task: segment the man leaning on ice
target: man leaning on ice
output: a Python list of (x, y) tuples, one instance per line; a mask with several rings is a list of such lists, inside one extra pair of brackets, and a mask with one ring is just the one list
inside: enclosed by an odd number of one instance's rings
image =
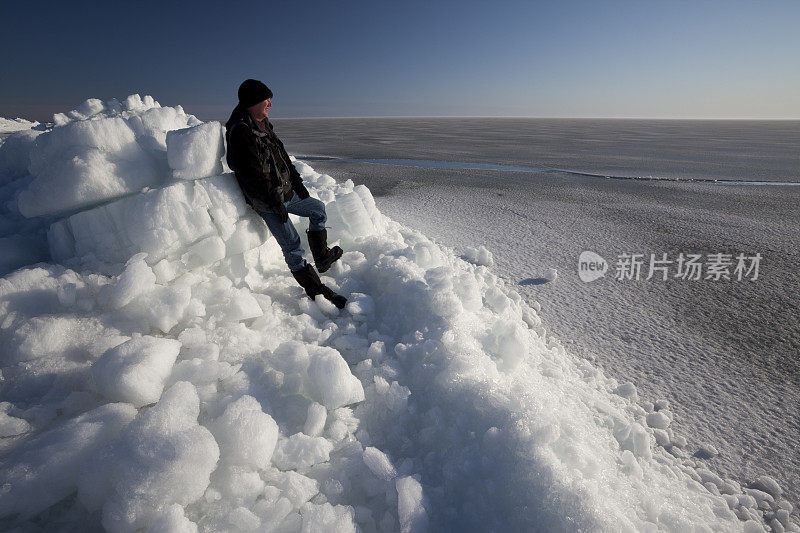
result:
[(289, 217), (289, 213), (309, 218), (310, 222), (307, 238), (318, 272), (325, 272), (343, 253), (340, 247), (327, 248), (326, 216), (324, 202), (310, 196), (299, 173), (292, 163), (282, 143), (274, 132), (272, 124), (267, 120), (273, 92), (259, 80), (247, 79), (238, 88), (238, 103), (226, 124), (227, 162), (234, 172), (247, 203), (262, 217), (281, 248), (286, 262), (294, 277), (312, 299), (320, 293), (340, 309), (344, 307), (347, 300), (323, 284), (313, 266), (306, 262), (299, 235)]

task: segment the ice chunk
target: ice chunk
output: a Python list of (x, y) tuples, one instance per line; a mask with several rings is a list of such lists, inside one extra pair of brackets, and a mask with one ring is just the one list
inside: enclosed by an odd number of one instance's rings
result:
[(6, 139), (0, 145), (0, 186), (4, 185), (11, 180), (28, 174), (28, 168), (30, 164), (30, 153), (34, 146), (36, 138), (43, 133), (41, 131), (35, 130), (19, 131)]
[(349, 233), (354, 237), (370, 235), (375, 231), (373, 223), (366, 208), (360, 197), (357, 193), (351, 192), (337, 197), (336, 201), (330, 204), (330, 210), (336, 210), (339, 218), (342, 222)]
[(139, 530), (155, 523), (174, 504), (185, 506), (201, 498), (210, 482), (210, 476), (219, 458), (219, 449), (211, 433), (197, 423), (199, 400), (194, 386), (185, 382), (179, 382), (169, 389), (155, 406), (140, 413), (115, 441), (106, 446), (96, 459), (87, 464), (79, 479), (79, 499), (90, 510), (102, 509), (102, 525), (111, 532)]
[(668, 432), (662, 429), (654, 429), (653, 432), (655, 438), (658, 445), (663, 447), (667, 447), (670, 443), (670, 438)]
[(364, 391), (360, 381), (351, 372), (347, 363), (338, 351), (329, 347), (314, 347), (308, 371), (312, 396), (329, 409), (333, 409), (364, 400)]
[(192, 245), (187, 252), (182, 255), (181, 259), (187, 269), (192, 269), (211, 264), (224, 258), (226, 254), (225, 242), (218, 236), (210, 236)]
[(379, 478), (388, 481), (397, 476), (397, 472), (386, 454), (380, 450), (374, 447), (366, 447), (362, 455), (364, 462), (372, 473)]
[(226, 253), (226, 246), (217, 240), (223, 237), (221, 227), (232, 227), (239, 231), (232, 252), (239, 253), (260, 245), (267, 237), (266, 227), (252, 210), (247, 210), (241, 192), (232, 174), (207, 179), (180, 183), (161, 189), (150, 191), (76, 214), (51, 225), (48, 240), (53, 258), (58, 261), (90, 254), (100, 260), (111, 262), (121, 262), (140, 252), (147, 253), (147, 262), (154, 265), (166, 257), (177, 258), (186, 253), (188, 247), (209, 237), (213, 238), (187, 257), (200, 256), (199, 264), (218, 259)]
[(760, 490), (769, 494), (775, 498), (779, 498), (784, 493), (778, 482), (773, 478), (766, 475), (761, 475), (753, 484), (753, 488)]
[(709, 443), (700, 443), (698, 450), (695, 455), (702, 458), (709, 459), (715, 457), (719, 454), (718, 450), (714, 446)]
[(115, 309), (119, 309), (127, 305), (135, 298), (140, 295), (147, 293), (155, 287), (156, 277), (152, 270), (145, 261), (146, 254), (140, 253), (132, 257), (126, 264), (126, 268), (120, 276), (116, 285), (111, 288), (108, 302), (111, 307)]
[(628, 398), (634, 401), (638, 401), (638, 395), (637, 390), (635, 384), (629, 382), (625, 382), (614, 389), (614, 393), (624, 398)]
[(92, 366), (92, 372), (98, 391), (110, 399), (128, 402), (138, 407), (157, 402), (161, 396), (166, 381), (180, 350), (180, 342), (172, 339), (164, 339), (147, 336), (143, 336), (128, 341), (104, 353)]
[(669, 427), (671, 420), (664, 412), (660, 411), (649, 413), (646, 417), (646, 422), (649, 427), (653, 428), (662, 429), (666, 429)]
[(657, 410), (669, 410), (670, 404), (670, 402), (666, 399), (661, 398), (663, 399), (658, 399), (654, 404), (654, 408)]
[(154, 107), (161, 107), (158, 103), (154, 101), (153, 97), (149, 95), (142, 97), (138, 94), (132, 94), (125, 99), (122, 105), (126, 111), (135, 111), (140, 112), (145, 111)]
[(276, 466), (282, 470), (291, 470), (306, 469), (316, 464), (328, 461), (329, 455), (333, 448), (333, 443), (322, 437), (312, 437), (301, 433), (297, 433), (288, 438), (279, 442), (274, 452), (273, 461)]
[(464, 258), (476, 265), (489, 266), (494, 266), (493, 254), (484, 246), (479, 246), (478, 248), (470, 247), (465, 248)]
[(652, 456), (652, 452), (650, 446), (650, 436), (646, 429), (637, 423), (627, 423), (621, 420), (617, 420), (613, 432), (622, 449), (631, 451), (637, 457), (645, 458), (649, 460)]
[(201, 284), (194, 293), (196, 297), (207, 303), (207, 311), (219, 320), (233, 322), (261, 316), (263, 312), (257, 301), (251, 292), (245, 288), (238, 289), (232, 287), (232, 282), (228, 278), (220, 277), (209, 283)]
[(71, 494), (75, 491), (80, 470), (85, 463), (92, 461), (98, 449), (117, 434), (135, 418), (136, 410), (128, 404), (108, 404), (85, 413), (31, 439), (4, 458), (0, 470), (0, 517), (18, 514), (24, 518), (33, 516)]
[(269, 362), (273, 368), (285, 374), (304, 373), (307, 369), (310, 362), (310, 356), (308, 350), (310, 346), (297, 341), (287, 341), (278, 346), (273, 353), (268, 355)]
[(254, 218), (245, 218), (236, 221), (233, 230), (225, 243), (227, 255), (232, 256), (243, 253), (247, 251), (259, 247), (267, 238), (265, 231), (265, 225)]
[(67, 283), (58, 287), (57, 292), (59, 303), (63, 306), (67, 307), (71, 307), (75, 305), (77, 298), (77, 286), (73, 283)]
[(505, 371), (513, 370), (527, 354), (529, 342), (526, 329), (521, 326), (517, 322), (498, 319), (494, 324), (484, 343), (487, 350), (499, 358), (499, 362), (498, 367)]
[(363, 184), (361, 184), (354, 187), (353, 192), (357, 194), (361, 200), (364, 207), (367, 212), (370, 216), (374, 216), (378, 213), (373, 196), (372, 196), (371, 192), (367, 186)]
[(209, 122), (192, 127), (170, 131), (166, 134), (167, 156), (169, 165), (173, 170), (174, 177), (181, 179), (194, 179), (212, 176), (223, 173), (221, 159), (224, 154), (222, 128), (219, 122)]
[(197, 525), (186, 517), (184, 513), (184, 508), (180, 505), (176, 504), (172, 504), (151, 524), (145, 533), (197, 533), (198, 529)]
[(395, 484), (398, 495), (398, 516), (400, 523), (400, 529), (402, 533), (425, 533), (428, 529), (428, 517), (423, 502), (423, 492), (422, 487), (418, 481), (409, 475), (398, 479)]
[(186, 115), (180, 106), (174, 107), (158, 107), (146, 110), (128, 118), (128, 123), (135, 133), (138, 143), (157, 157), (163, 158), (164, 152), (167, 152), (166, 138), (169, 131), (185, 128), (196, 123), (196, 119), (190, 115)]
[(319, 492), (319, 483), (314, 479), (305, 476), (294, 471), (280, 472), (276, 470), (273, 475), (277, 478), (272, 481), (276, 487), (281, 489), (282, 495), (288, 499), (294, 508), (299, 508), (306, 502)]
[(3, 134), (25, 130), (32, 128), (40, 124), (39, 122), (26, 120), (21, 118), (9, 119), (0, 117), (0, 134)]
[(503, 314), (510, 304), (510, 300), (498, 286), (491, 286), (486, 292), (484, 296), (487, 306), (498, 314)]
[(327, 418), (327, 411), (325, 407), (313, 401), (308, 407), (307, 416), (303, 431), (307, 435), (314, 437), (320, 436), (324, 429)]
[[(234, 505), (240, 505), (251, 508), (258, 498), (263, 494), (265, 487), (265, 481), (261, 479), (259, 472), (251, 467), (234, 464), (225, 461), (213, 472), (210, 490), (216, 490)], [(223, 458), (226, 452), (222, 451)]]
[(645, 429), (639, 424), (634, 423), (631, 430), (631, 435), (633, 446), (633, 453), (638, 457), (642, 457), (649, 460), (652, 456), (650, 445), (650, 440), (649, 435)]
[(301, 510), (302, 520), (302, 532), (319, 532), (354, 533), (357, 531), (354, 521), (353, 523), (354, 514), (351, 507), (338, 505), (334, 506), (328, 503), (317, 505), (308, 502)]
[(74, 120), (84, 120), (100, 113), (105, 110), (105, 106), (101, 100), (94, 98), (86, 99), (80, 106), (66, 114), (68, 117)]
[(257, 400), (251, 396), (243, 396), (226, 407), (222, 415), (218, 417), (212, 426), (212, 430), (227, 461), (259, 468), (264, 468), (270, 463), (278, 437), (278, 426), (271, 416), (263, 412), (261, 406)]
[(375, 305), (371, 296), (360, 293), (353, 293), (348, 298), (348, 302), (346, 307), (349, 312), (354, 315), (363, 315), (370, 316), (375, 313)]
[(261, 520), (257, 515), (248, 509), (240, 506), (229, 513), (228, 518), (228, 522), (232, 528), (233, 531), (253, 531), (261, 525)]
[(89, 346), (99, 336), (106, 333), (106, 329), (96, 317), (78, 318), (73, 315), (62, 316), (56, 315), (47, 316), (36, 316), (22, 323), (13, 333), (10, 344), (0, 351), (0, 360), (5, 363), (45, 358), (72, 357), (82, 358), (86, 357)]
[(166, 333), (179, 323), (184, 316), (191, 300), (191, 288), (184, 286), (157, 286), (154, 290), (139, 298), (137, 303), (143, 307), (143, 314), (153, 326)]

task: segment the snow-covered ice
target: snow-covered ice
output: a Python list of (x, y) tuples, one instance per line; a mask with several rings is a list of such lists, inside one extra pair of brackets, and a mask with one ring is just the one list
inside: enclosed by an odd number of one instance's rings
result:
[(103, 526), (107, 531), (390, 531), (463, 530), (756, 531), (768, 527), (800, 532), (778, 482), (766, 476), (745, 489), (688, 458), (670, 427), (669, 403), (639, 405), (635, 385), (619, 383), (545, 334), (538, 311), (491, 271), (492, 254), (482, 246), (467, 252), (467, 259), (380, 214), (367, 187), (337, 181), (296, 160), (310, 193), (327, 203), (330, 239), (347, 251), (322, 279), (351, 300), (342, 312), (306, 298), (287, 270), (278, 246), (244, 202), (231, 175), (220, 173), (219, 126), (134, 95), (121, 102), (90, 100), (39, 132), (12, 134), (0, 149), (4, 234), (46, 238), (46, 252), (0, 279), (0, 447), (0, 527), (28, 530)]

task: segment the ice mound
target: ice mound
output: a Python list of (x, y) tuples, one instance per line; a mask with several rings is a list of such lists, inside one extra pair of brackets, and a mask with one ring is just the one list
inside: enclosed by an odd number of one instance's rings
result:
[[(71, 113), (55, 115), (53, 128), (38, 135), (32, 143), (17, 142), (15, 160), (29, 159), (28, 171), (35, 177), (21, 193), (18, 200), (20, 213), (27, 217), (51, 216), (81, 209), (137, 192), (143, 188), (164, 185), (166, 173), (166, 132), (200, 124), (196, 118), (185, 114), (181, 108), (163, 108), (150, 97), (140, 98), (134, 94), (122, 104), (114, 100), (104, 103), (96, 99), (89, 99)], [(18, 173), (18, 163), (13, 170)]]
[[(686, 440), (673, 432), (668, 402), (640, 405), (634, 384), (620, 384), (546, 335), (538, 313), (489, 269), (490, 252), (477, 248), (471, 262), (380, 214), (367, 187), (321, 175), (300, 160), (295, 162), (311, 194), (327, 204), (330, 244), (339, 243), (347, 252), (323, 277), (325, 283), (350, 298), (343, 312), (307, 298), (287, 270), (278, 245), (245, 203), (231, 174), (219, 174), (219, 124), (199, 125), (179, 108), (161, 108), (150, 98), (131, 97), (122, 102), (89, 100), (75, 110), (55, 117), (56, 127), (37, 135), (22, 134), (6, 153), (2, 177), (19, 171), (19, 156), (28, 149), (45, 175), (57, 166), (96, 193), (105, 182), (117, 185), (90, 201), (78, 195), (58, 203), (34, 192), (39, 175), (11, 177), (5, 192), (26, 191), (31, 212), (62, 213), (63, 219), (46, 221), (52, 262), (21, 268), (0, 279), (0, 455), (0, 525), (2, 529), (75, 528), (115, 531), (267, 531), (610, 530), (729, 531), (771, 528), (797, 531), (793, 510), (775, 479), (759, 478), (750, 488), (715, 474), (701, 459), (684, 454)], [(118, 192), (151, 170), (155, 179), (144, 188)]]

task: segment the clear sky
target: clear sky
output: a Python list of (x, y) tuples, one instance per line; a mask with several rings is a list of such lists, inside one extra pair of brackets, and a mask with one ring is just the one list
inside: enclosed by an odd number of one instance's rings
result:
[(214, 0), (102, 2), (65, 1), (0, 1), (0, 116), (49, 119), (53, 112), (72, 109), (87, 98), (120, 98), (132, 93), (149, 94), (164, 105), (179, 105), (203, 119), (225, 117), (236, 102), (236, 88), (245, 77), (261, 78), (275, 93), (271, 117), (344, 116), (521, 116), (546, 117), (766, 118), (800, 118), (800, 1), (539, 1), (299, 1), (247, 2)]

